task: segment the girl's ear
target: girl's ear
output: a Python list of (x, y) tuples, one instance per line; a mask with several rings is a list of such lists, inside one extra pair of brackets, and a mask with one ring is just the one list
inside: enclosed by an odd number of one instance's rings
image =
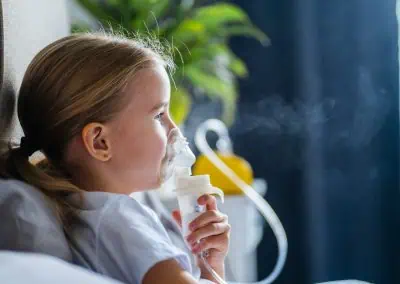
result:
[(91, 123), (86, 125), (82, 131), (81, 135), (86, 151), (94, 158), (100, 161), (104, 162), (108, 161), (112, 158), (111, 147), (111, 141), (108, 135), (108, 128), (104, 125), (100, 123)]

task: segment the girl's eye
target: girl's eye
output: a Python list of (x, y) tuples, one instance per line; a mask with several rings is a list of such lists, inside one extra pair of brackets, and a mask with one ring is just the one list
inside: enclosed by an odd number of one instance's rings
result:
[(156, 115), (155, 118), (157, 120), (161, 120), (164, 115), (164, 113), (160, 113)]

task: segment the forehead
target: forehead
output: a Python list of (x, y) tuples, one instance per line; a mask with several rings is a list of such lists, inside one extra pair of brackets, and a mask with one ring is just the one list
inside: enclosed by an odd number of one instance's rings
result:
[(162, 102), (169, 101), (170, 97), (170, 84), (168, 74), (162, 66), (155, 66), (157, 67), (148, 68), (138, 71), (128, 84), (124, 91), (125, 95), (130, 96), (130, 102), (128, 106), (128, 109), (132, 110), (133, 107), (136, 111), (141, 110), (145, 111), (149, 111), (156, 105)]

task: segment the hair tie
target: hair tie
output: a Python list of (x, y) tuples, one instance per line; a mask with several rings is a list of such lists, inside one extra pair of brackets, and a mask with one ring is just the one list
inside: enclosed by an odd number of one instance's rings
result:
[(24, 155), (28, 157), (29, 157), (39, 149), (29, 140), (28, 140), (25, 136), (21, 138), (20, 144), (20, 148)]

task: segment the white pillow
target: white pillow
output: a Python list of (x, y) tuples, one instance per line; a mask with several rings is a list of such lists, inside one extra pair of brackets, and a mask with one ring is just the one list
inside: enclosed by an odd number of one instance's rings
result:
[(65, 262), (59, 259), (41, 254), (32, 253), (10, 252), (0, 252), (0, 283), (27, 284), (25, 283), (38, 284), (72, 284), (76, 283), (85, 284), (122, 284), (121, 282), (107, 278), (71, 264)]
[(0, 214), (1, 218), (0, 227), (0, 250), (7, 250), (33, 252), (46, 254), (54, 256), (70, 262), (72, 261), (72, 254), (61, 225), (58, 221), (55, 214), (44, 195), (40, 191), (33, 187), (22, 182), (13, 180), (4, 180), (0, 179)]

